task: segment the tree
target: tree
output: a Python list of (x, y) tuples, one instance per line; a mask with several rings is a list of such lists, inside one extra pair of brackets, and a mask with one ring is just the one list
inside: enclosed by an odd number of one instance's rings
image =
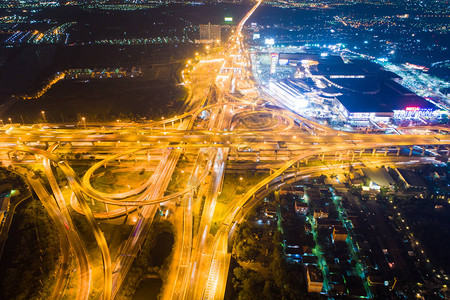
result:
[(325, 180), (327, 177), (327, 176), (323, 174), (319, 176), (318, 181), (318, 182), (323, 184), (325, 181)]

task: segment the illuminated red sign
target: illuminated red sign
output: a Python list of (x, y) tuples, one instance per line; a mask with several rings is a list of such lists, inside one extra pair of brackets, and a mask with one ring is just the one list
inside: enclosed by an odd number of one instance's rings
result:
[(409, 106), (411, 107), (406, 107), (406, 109), (404, 110), (409, 111), (419, 111), (420, 109), (420, 107), (415, 107)]

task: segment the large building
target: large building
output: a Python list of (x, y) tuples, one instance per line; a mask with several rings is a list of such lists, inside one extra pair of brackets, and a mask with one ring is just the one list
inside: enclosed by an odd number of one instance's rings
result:
[(289, 65), (297, 67), (296, 77), (270, 82), (269, 87), (285, 106), (294, 110), (309, 109), (317, 114), (313, 116), (326, 118), (332, 116), (339, 119), (348, 121), (356, 125), (365, 123), (369, 121), (382, 122), (389, 122), (392, 118), (399, 119), (412, 119), (432, 116), (436, 109), (434, 105), (401, 85), (402, 78), (395, 74), (385, 70), (378, 64), (365, 60), (354, 60), (344, 62), (340, 56), (303, 53), (285, 54), (281, 53), (277, 56), (279, 65)]
[(323, 285), (323, 277), (322, 273), (320, 269), (313, 265), (308, 265), (306, 269), (307, 281), (307, 288), (308, 292), (311, 292), (320, 293), (322, 289)]
[(209, 22), (208, 24), (199, 26), (200, 36), (200, 40), (205, 42), (209, 42), (213, 43), (222, 41), (221, 40), (221, 34), (222, 26), (220, 25), (211, 25)]

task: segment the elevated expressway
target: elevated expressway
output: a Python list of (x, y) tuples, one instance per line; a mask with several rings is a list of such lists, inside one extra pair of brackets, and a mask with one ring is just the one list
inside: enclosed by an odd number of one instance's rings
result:
[[(427, 134), (405, 135), (360, 134), (337, 131), (297, 115), (286, 109), (264, 107), (264, 99), (251, 99), (231, 93), (235, 81), (248, 81), (244, 71), (249, 65), (243, 44), (241, 31), (245, 22), (262, 2), (260, 0), (239, 24), (228, 46), (220, 56), (200, 61), (191, 74), (190, 96), (188, 112), (178, 116), (148, 123), (88, 123), (82, 127), (69, 127), (65, 124), (48, 124), (44, 126), (28, 126), (6, 125), (0, 129), (0, 152), (4, 163), (9, 164), (27, 176), (28, 180), (54, 221), (61, 235), (64, 258), (71, 250), (79, 267), (80, 290), (76, 299), (88, 299), (93, 281), (103, 281), (102, 299), (115, 298), (139, 250), (150, 230), (159, 203), (180, 203), (174, 207), (176, 235), (175, 252), (163, 293), (164, 299), (219, 299), (223, 297), (229, 262), (228, 241), (236, 223), (244, 219), (250, 207), (257, 203), (259, 195), (282, 184), (289, 178), (303, 178), (338, 169), (337, 165), (324, 170), (322, 166), (301, 169), (297, 163), (313, 158), (319, 159), (345, 157), (353, 162), (356, 157), (364, 153), (378, 154), (399, 153), (405, 146), (409, 154), (448, 155), (450, 140), (447, 136), (448, 128), (419, 128)], [(233, 200), (228, 204), (223, 222), (214, 235), (210, 233), (217, 200), (222, 189), (223, 179), (228, 162), (234, 162), (251, 160), (254, 168), (260, 167), (273, 170), (270, 175), (248, 190), (243, 196)], [(101, 166), (116, 164), (117, 160), (141, 162), (148, 162), (151, 155), (155, 160), (152, 175), (138, 187), (123, 192), (109, 193), (96, 190), (91, 183)], [(98, 225), (97, 221), (126, 215), (135, 210), (139, 211), (136, 223), (117, 256), (112, 259), (105, 237)], [(91, 278), (89, 260), (77, 229), (73, 223), (67, 205), (86, 217), (102, 254), (103, 262), (103, 279)], [(167, 195), (167, 188), (174, 172), (178, 167), (181, 154), (196, 157), (190, 167), (190, 176), (184, 190)], [(96, 160), (81, 179), (65, 158), (75, 153), (87, 153)], [(53, 197), (28, 173), (20, 166), (42, 164)], [(377, 158), (385, 163), (410, 163), (412, 158), (397, 155)], [(56, 168), (67, 181), (72, 192), (70, 199), (65, 198), (61, 190)], [(202, 207), (198, 228), (193, 226), (193, 203), (200, 203)], [(266, 125), (243, 127), (243, 119), (267, 119)], [(90, 201), (102, 202), (107, 208), (110, 204), (114, 210), (92, 211)], [(61, 283), (55, 290), (55, 298), (62, 298)], [(230, 69), (235, 71), (227, 76), (222, 73)], [(212, 88), (217, 96), (210, 100)], [(280, 142), (285, 142), (286, 148), (280, 148)], [(212, 76), (209, 70), (216, 70)]]

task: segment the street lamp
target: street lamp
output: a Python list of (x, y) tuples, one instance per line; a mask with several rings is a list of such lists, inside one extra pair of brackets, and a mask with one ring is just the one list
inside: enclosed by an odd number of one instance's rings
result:
[(4, 123), (2, 119), (0, 119), (1, 124), (4, 125)]
[(82, 117), (82, 121), (84, 125), (84, 129), (86, 129), (85, 117)]
[(42, 113), (44, 123), (47, 123), (45, 115), (45, 111), (41, 111), (41, 115)]
[(12, 125), (12, 119), (10, 118), (8, 118), (9, 121)]

